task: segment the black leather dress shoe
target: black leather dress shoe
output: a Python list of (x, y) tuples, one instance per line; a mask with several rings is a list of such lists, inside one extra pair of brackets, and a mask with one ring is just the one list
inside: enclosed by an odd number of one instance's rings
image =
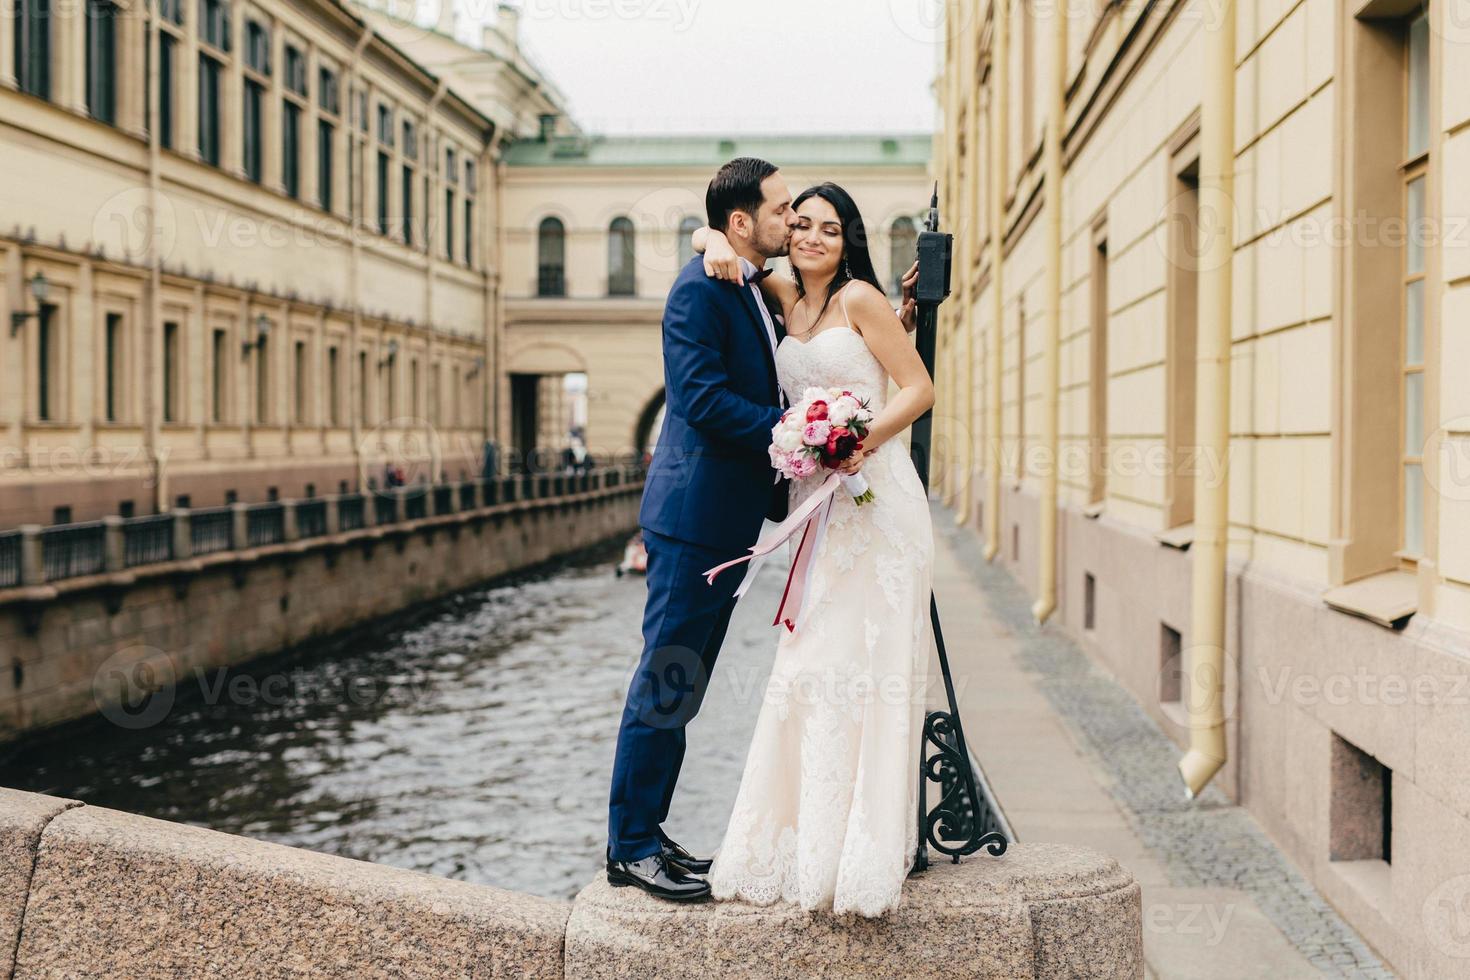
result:
[(707, 900), (710, 896), (710, 886), (705, 880), (690, 875), (670, 863), (662, 851), (633, 861), (616, 861), (609, 858), (607, 862), (607, 881), (614, 887), (635, 886), (657, 897), (673, 901), (690, 902)]
[(700, 875), (707, 874), (712, 866), (712, 859), (704, 859), (696, 858), (680, 845), (667, 837), (661, 836), (663, 853), (670, 864), (676, 866), (688, 873)]

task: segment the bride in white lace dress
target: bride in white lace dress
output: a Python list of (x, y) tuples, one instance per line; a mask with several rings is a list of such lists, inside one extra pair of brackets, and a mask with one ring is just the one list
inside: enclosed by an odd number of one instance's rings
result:
[[(793, 404), (809, 386), (844, 388), (867, 400), (876, 417), (859, 457), (847, 470), (861, 469), (876, 499), (859, 506), (839, 488), (804, 597), (805, 619), (794, 633), (783, 629), (730, 821), (708, 875), (712, 897), (768, 904), (782, 899), (808, 909), (878, 916), (896, 907), (916, 850), (918, 765), (930, 650), (929, 603), (933, 541), (927, 498), (901, 435), (933, 402), (933, 386), (905, 328), (877, 285), (858, 209), (842, 188), (826, 183), (799, 195), (789, 251), (796, 283), (768, 275), (760, 287), (783, 307), (788, 332), (775, 350), (779, 382)], [(706, 270), (729, 279), (739, 275), (733, 252), (716, 232), (706, 238)], [(792, 509), (819, 486), (827, 474), (819, 472), (790, 486)], [(890, 378), (898, 390), (889, 398)]]

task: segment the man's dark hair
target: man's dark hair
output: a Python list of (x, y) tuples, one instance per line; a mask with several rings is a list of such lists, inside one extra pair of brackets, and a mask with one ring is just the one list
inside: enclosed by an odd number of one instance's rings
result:
[(740, 157), (732, 160), (721, 167), (709, 184), (706, 195), (706, 208), (709, 227), (722, 232), (726, 231), (731, 213), (741, 209), (754, 217), (763, 201), (762, 182), (777, 171), (777, 167), (762, 159), (750, 157)]

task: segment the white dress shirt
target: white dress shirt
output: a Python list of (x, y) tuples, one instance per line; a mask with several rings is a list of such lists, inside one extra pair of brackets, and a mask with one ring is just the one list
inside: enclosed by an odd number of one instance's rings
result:
[[(742, 272), (746, 279), (746, 287), (752, 291), (765, 328), (772, 353), (773, 363), (775, 359), (778, 342), (772, 317), (758, 284), (749, 281), (749, 277), (760, 270), (744, 256), (738, 256)], [(778, 382), (778, 393), (780, 405), (784, 410), (788, 405), (787, 395)]]

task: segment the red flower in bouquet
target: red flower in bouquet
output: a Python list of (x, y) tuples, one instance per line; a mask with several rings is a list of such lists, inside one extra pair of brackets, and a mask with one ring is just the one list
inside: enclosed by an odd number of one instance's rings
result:
[(829, 436), (825, 455), (834, 459), (830, 466), (850, 458), (861, 445), (856, 434), (845, 427), (833, 427)]
[(808, 406), (806, 416), (806, 422), (812, 422), (828, 419), (828, 407), (827, 402), (819, 400), (813, 402)]

